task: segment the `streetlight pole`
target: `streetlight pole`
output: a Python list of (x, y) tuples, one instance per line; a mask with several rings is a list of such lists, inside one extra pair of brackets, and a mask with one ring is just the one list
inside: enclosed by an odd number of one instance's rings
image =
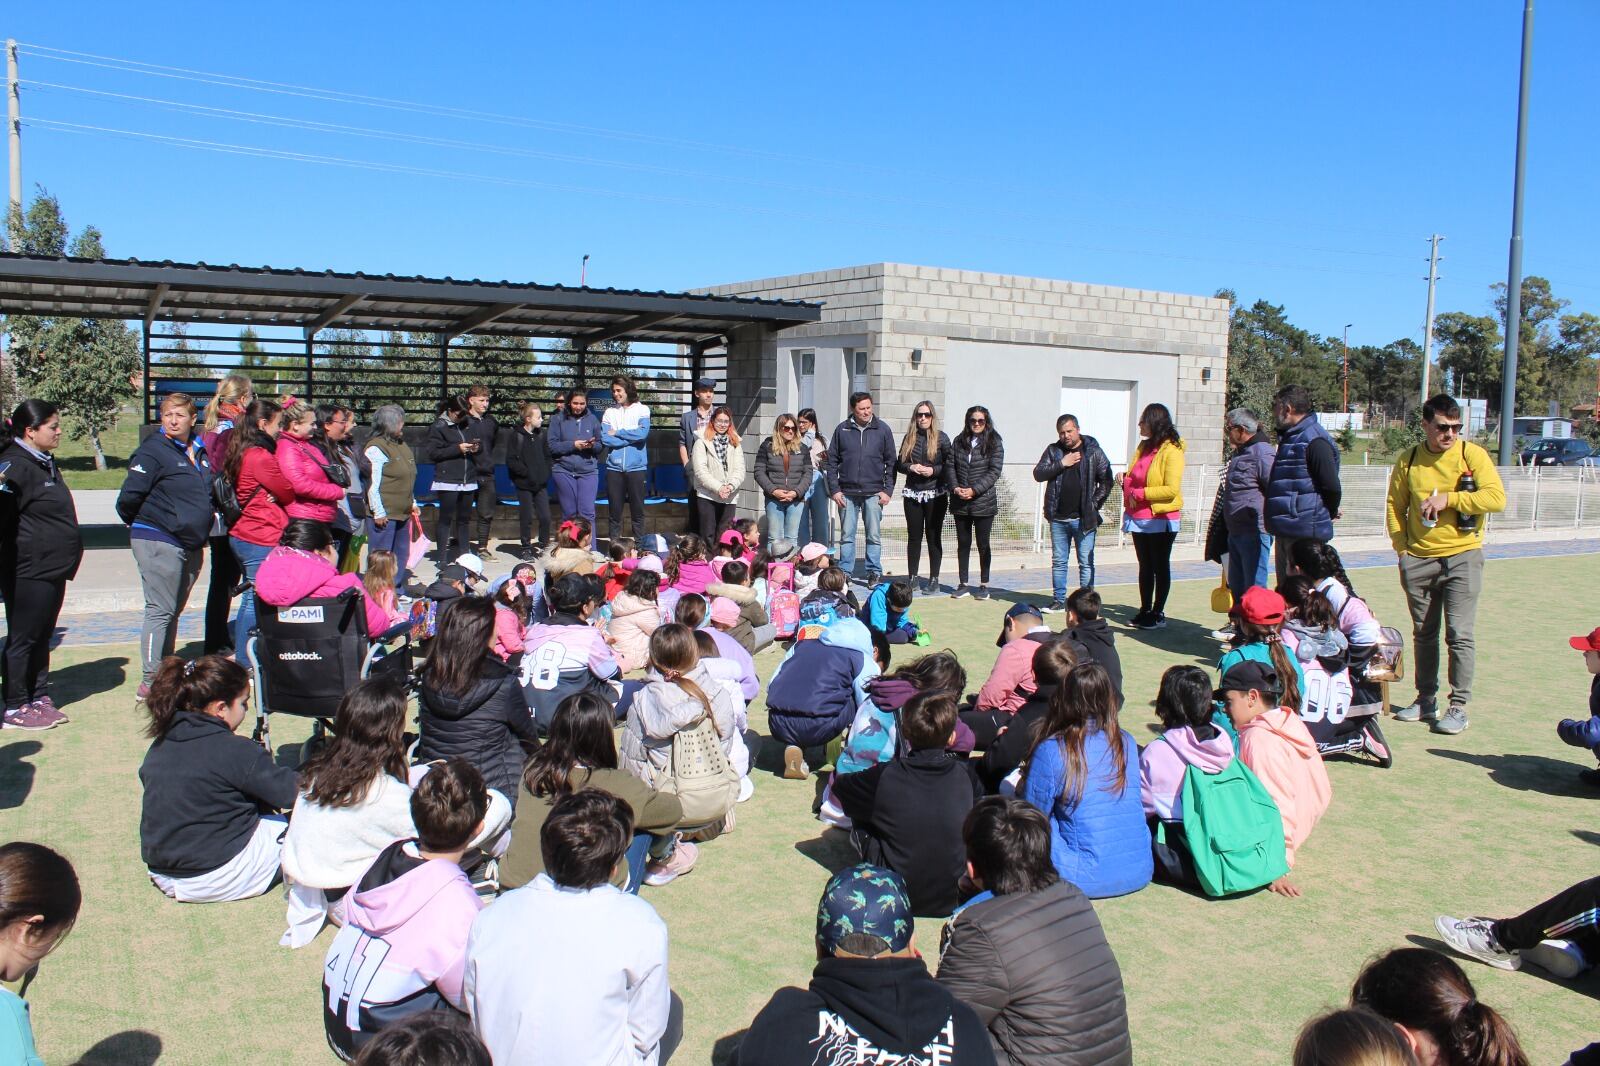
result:
[(586, 271), (587, 263), (590, 258), (590, 254), (583, 254), (580, 269), (580, 287), (586, 287)]
[(1345, 324), (1343, 334), (1343, 409), (1347, 417), (1348, 426), (1349, 402), (1349, 373), (1348, 350), (1348, 331), (1352, 324)]
[(1525, 0), (1523, 19), (1512, 221), (1509, 257), (1505, 338), (1498, 465), (1505, 467), (1513, 464), (1514, 428), (1518, 358), (1522, 269), (1522, 230), (1528, 104), (1534, 10), (1534, 0)]

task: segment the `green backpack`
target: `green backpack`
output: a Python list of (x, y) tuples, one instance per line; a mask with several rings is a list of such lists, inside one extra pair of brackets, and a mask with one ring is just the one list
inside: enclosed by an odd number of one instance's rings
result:
[(1187, 765), (1181, 789), (1184, 834), (1200, 886), (1209, 897), (1227, 896), (1261, 889), (1288, 872), (1282, 818), (1273, 798), (1256, 776), (1236, 755), (1225, 769), (1213, 775)]

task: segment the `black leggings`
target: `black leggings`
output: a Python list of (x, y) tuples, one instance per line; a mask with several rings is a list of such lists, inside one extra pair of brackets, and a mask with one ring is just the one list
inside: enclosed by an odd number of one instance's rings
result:
[(1591, 964), (1600, 959), (1600, 932), (1597, 928), (1597, 910), (1600, 906), (1600, 876), (1573, 885), (1515, 918), (1497, 921), (1493, 925), (1493, 932), (1500, 945), (1509, 950), (1524, 950), (1537, 946), (1543, 939), (1566, 939), (1576, 943)]
[(958, 563), (959, 584), (967, 584), (969, 573), (969, 557), (975, 530), (980, 566), (980, 584), (987, 585), (990, 575), (991, 556), (990, 537), (994, 516), (973, 517), (975, 516), (953, 515), (956, 530)]
[(733, 500), (710, 500), (696, 495), (694, 502), (699, 534), (706, 543), (709, 550), (715, 550), (718, 537), (731, 526), (736, 516), (735, 508)]
[(907, 572), (913, 579), (917, 576), (920, 567), (923, 537), (926, 537), (930, 579), (938, 580), (943, 557), (942, 532), (949, 501), (948, 496), (942, 494), (925, 503), (902, 496), (908, 532), (907, 549)]
[(535, 513), (537, 514), (539, 535), (537, 543), (541, 548), (549, 543), (552, 521), (548, 490), (541, 488), (537, 490), (518, 489), (520, 536), (520, 541), (523, 546), (528, 546), (532, 543), (530, 539)]
[(608, 539), (622, 535), (622, 521), (624, 497), (630, 509), (632, 518), (632, 535), (637, 545), (642, 542), (645, 534), (644, 502), (646, 472), (642, 470), (628, 471), (607, 470), (606, 477), (609, 516)]
[(211, 560), (204, 626), (204, 654), (216, 654), (232, 648), (233, 638), (229, 621), (234, 586), (239, 583), (242, 573), (228, 536), (224, 535), (208, 539)]
[(1138, 565), (1138, 579), (1142, 614), (1162, 614), (1170, 591), (1171, 583), (1170, 557), (1177, 534), (1173, 532), (1159, 533), (1133, 533), (1132, 537)]
[(440, 490), (436, 492), (438, 499), (438, 515), (434, 537), (441, 564), (455, 557), (450, 552), (450, 544), (457, 544), (456, 553), (466, 552), (476, 490), (464, 492)]
[(0, 577), (0, 590), (4, 593), (7, 634), (3, 655), (0, 659), (0, 687), (3, 691), (5, 711), (16, 710), (27, 704), (48, 696), (48, 678), (52, 635), (64, 601), (66, 578), (44, 581), (18, 577), (13, 573)]
[(476, 496), (477, 528), (477, 542), (486, 548), (491, 534), (492, 524), (498, 502), (498, 491), (492, 472), (480, 475), (484, 480), (479, 486)]

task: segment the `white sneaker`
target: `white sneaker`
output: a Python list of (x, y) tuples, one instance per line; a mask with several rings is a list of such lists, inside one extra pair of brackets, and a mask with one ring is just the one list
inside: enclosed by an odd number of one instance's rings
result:
[(1539, 945), (1519, 952), (1521, 959), (1561, 979), (1568, 980), (1575, 978), (1590, 966), (1579, 946), (1568, 940), (1551, 939), (1542, 941)]
[(1452, 948), (1462, 954), (1494, 967), (1506, 970), (1518, 970), (1522, 961), (1519, 953), (1507, 950), (1501, 946), (1492, 933), (1492, 921), (1486, 918), (1476, 917), (1459, 919), (1444, 915), (1435, 918), (1435, 927), (1442, 939)]
[(752, 797), (754, 790), (753, 780), (748, 776), (741, 778), (739, 793), (737, 802), (744, 803)]

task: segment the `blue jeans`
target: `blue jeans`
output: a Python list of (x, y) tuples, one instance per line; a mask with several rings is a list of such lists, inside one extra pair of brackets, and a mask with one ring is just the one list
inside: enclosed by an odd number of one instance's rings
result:
[(1053, 520), (1049, 522), (1052, 541), (1052, 571), (1054, 602), (1064, 603), (1068, 593), (1069, 557), (1075, 547), (1078, 563), (1078, 585), (1082, 588), (1092, 588), (1094, 583), (1094, 553), (1096, 538), (1096, 529), (1083, 529), (1080, 519)]
[(626, 854), (628, 873), (626, 892), (637, 895), (641, 888), (646, 866), (648, 853), (655, 839), (652, 835), (646, 832), (636, 832)]
[(1227, 541), (1227, 583), (1237, 602), (1250, 587), (1268, 587), (1273, 541), (1269, 533), (1228, 534)]
[(240, 657), (244, 655), (246, 639), (256, 623), (256, 605), (254, 582), (258, 569), (272, 549), (268, 547), (258, 545), (230, 536), (230, 542), (237, 558), (245, 581), (249, 583), (241, 597), (237, 615), (234, 624), (235, 649)]
[(395, 588), (400, 591), (405, 588), (409, 574), (409, 554), (411, 542), (409, 515), (404, 518), (388, 518), (384, 527), (379, 527), (369, 518), (367, 522), (369, 559), (371, 551), (385, 550), (392, 552), (396, 558)]
[(876, 495), (864, 497), (846, 496), (843, 511), (839, 564), (848, 578), (854, 576), (855, 546), (858, 517), (864, 519), (866, 547), (865, 552), (866, 573), (868, 578), (881, 574), (881, 528), (882, 506)]
[(766, 502), (767, 536), (769, 545), (776, 540), (786, 540), (797, 547), (801, 546), (798, 542), (802, 518), (808, 505), (800, 498), (787, 502), (781, 502), (768, 498)]
[(819, 472), (814, 477), (812, 486), (805, 498), (796, 542), (802, 546), (807, 543), (817, 542), (832, 545), (831, 515), (830, 511), (831, 503), (826, 490), (826, 481)]

